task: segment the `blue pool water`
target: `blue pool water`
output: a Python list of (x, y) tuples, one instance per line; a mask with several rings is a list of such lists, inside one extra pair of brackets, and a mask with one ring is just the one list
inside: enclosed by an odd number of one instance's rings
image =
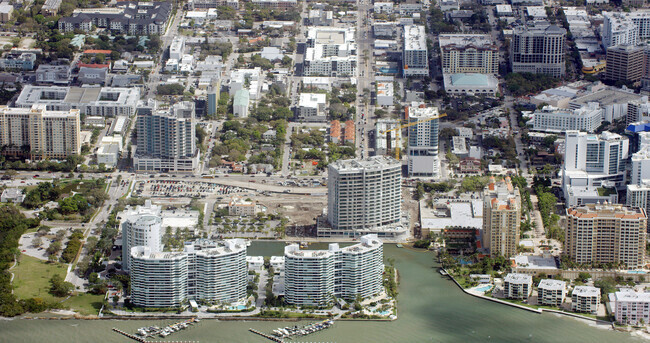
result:
[(633, 271), (631, 270), (626, 272), (629, 274), (646, 274), (646, 272), (644, 271)]
[(479, 287), (475, 288), (475, 290), (483, 292), (485, 292), (491, 289), (492, 287), (492, 285), (486, 285)]
[(246, 306), (244, 305), (239, 305), (237, 306), (230, 306), (229, 309), (230, 311), (237, 310), (245, 310), (246, 308)]

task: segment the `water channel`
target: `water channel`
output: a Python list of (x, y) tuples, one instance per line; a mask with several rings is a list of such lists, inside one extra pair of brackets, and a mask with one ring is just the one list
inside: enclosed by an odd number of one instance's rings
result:
[[(415, 251), (390, 245), (384, 245), (385, 258), (393, 257), (401, 278), (398, 300), (398, 320), (391, 322), (367, 321), (337, 321), (332, 328), (295, 340), (301, 342), (495, 342), (612, 342), (643, 341), (632, 335), (595, 327), (585, 321), (552, 314), (537, 314), (475, 298), (465, 294), (449, 280), (439, 275), (433, 253)], [(0, 342), (126, 342), (130, 340), (111, 331), (112, 326), (134, 334), (138, 327), (154, 325), (161, 326), (168, 324), (171, 320), (130, 321), (108, 320), (0, 320)], [(168, 341), (233, 342), (271, 342), (249, 332), (249, 328), (267, 332), (282, 326), (294, 326), (295, 322), (221, 321), (204, 320), (196, 326), (169, 336)], [(285, 243), (277, 242), (253, 242), (248, 255), (281, 255)], [(315, 245), (309, 248), (322, 248), (326, 245)]]

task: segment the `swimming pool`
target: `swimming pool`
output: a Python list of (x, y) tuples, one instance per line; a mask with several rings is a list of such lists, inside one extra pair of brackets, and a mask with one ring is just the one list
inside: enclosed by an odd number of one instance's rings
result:
[(626, 272), (629, 274), (646, 274), (646, 272), (644, 271), (636, 271), (630, 270)]
[(474, 289), (478, 291), (485, 292), (489, 291), (493, 286), (491, 285), (485, 285), (475, 288)]
[(244, 310), (246, 309), (246, 305), (240, 305), (236, 306), (231, 306), (227, 309), (230, 311), (231, 311), (240, 310), (238, 311)]

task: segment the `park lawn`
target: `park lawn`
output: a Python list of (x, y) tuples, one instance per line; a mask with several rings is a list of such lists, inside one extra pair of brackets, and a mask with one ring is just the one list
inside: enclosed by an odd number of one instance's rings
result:
[(97, 315), (103, 303), (104, 295), (96, 295), (85, 293), (80, 293), (76, 295), (73, 295), (62, 303), (63, 306), (66, 307), (83, 315)]
[(65, 278), (67, 270), (67, 265), (59, 263), (49, 263), (27, 255), (20, 255), (17, 265), (9, 272), (13, 272), (15, 276), (13, 281), (14, 293), (18, 299), (26, 299), (34, 297), (40, 298), (46, 301), (59, 301), (63, 299), (49, 294), (50, 285), (49, 281), (53, 275), (58, 274)]

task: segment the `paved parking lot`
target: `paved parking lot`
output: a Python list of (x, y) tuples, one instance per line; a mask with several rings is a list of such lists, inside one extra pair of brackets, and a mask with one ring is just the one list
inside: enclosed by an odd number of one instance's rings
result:
[(215, 183), (200, 181), (155, 180), (148, 180), (146, 181), (141, 181), (136, 184), (134, 195), (147, 197), (151, 196), (156, 197), (204, 197), (210, 195), (227, 195), (251, 191), (242, 188), (230, 186), (226, 186)]

